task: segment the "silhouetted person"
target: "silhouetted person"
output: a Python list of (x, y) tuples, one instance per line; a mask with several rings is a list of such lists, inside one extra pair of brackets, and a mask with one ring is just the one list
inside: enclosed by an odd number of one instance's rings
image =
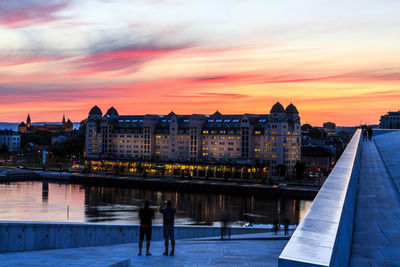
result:
[(367, 141), (368, 132), (367, 129), (364, 128), (363, 133), (363, 141)]
[(273, 225), (273, 230), (275, 234), (276, 236), (279, 228), (279, 221), (276, 219), (275, 218)]
[(369, 127), (368, 128), (368, 138), (371, 142), (373, 135), (373, 131), (371, 126)]
[(159, 210), (163, 215), (163, 234), (165, 241), (165, 252), (162, 254), (166, 256), (168, 255), (169, 238), (171, 241), (171, 249), (170, 256), (174, 256), (175, 243), (174, 234), (174, 218), (177, 211), (176, 210), (172, 205), (172, 201), (168, 200), (160, 205), (160, 209)]
[(153, 210), (149, 208), (149, 201), (145, 201), (144, 207), (143, 208), (139, 210), (140, 224), (139, 246), (139, 251), (138, 255), (141, 256), (142, 254), (142, 248), (143, 244), (144, 236), (146, 236), (146, 256), (150, 256), (152, 255), (149, 251), (152, 232), (152, 219), (154, 218), (154, 214)]
[(228, 235), (229, 239), (231, 238), (230, 225), (230, 216), (228, 212), (224, 211), (221, 220), (221, 239), (223, 240), (225, 235)]
[(286, 237), (289, 233), (289, 222), (290, 224), (289, 219), (285, 219), (284, 222), (284, 234)]

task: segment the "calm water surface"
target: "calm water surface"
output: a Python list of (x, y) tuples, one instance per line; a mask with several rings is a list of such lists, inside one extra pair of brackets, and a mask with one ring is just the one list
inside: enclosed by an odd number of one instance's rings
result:
[[(37, 182), (19, 182), (7, 184), (0, 184), (0, 220), (51, 221), (68, 222), (131, 223), (135, 224), (139, 223), (138, 216), (138, 211), (143, 204), (143, 200), (151, 200), (153, 209), (158, 209), (160, 203), (171, 198), (178, 211), (175, 224), (185, 225), (196, 224), (211, 225), (218, 224), (224, 211), (230, 214), (236, 226), (248, 222), (251, 217), (254, 223), (271, 224), (276, 219), (281, 220), (288, 218), (292, 224), (297, 224), (302, 219), (311, 203), (309, 200), (244, 196), (223, 194), (204, 194), (166, 191), (155, 191), (136, 188), (121, 188)], [(154, 224), (161, 224), (163, 219), (157, 210)]]

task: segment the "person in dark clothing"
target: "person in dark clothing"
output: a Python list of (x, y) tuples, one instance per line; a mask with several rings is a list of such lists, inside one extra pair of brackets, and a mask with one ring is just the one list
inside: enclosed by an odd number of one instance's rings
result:
[(152, 219), (154, 218), (154, 214), (153, 210), (149, 207), (150, 202), (146, 200), (143, 208), (139, 210), (140, 224), (139, 246), (139, 251), (138, 255), (141, 256), (142, 254), (142, 248), (143, 244), (144, 236), (146, 236), (146, 256), (150, 256), (152, 255), (149, 251), (152, 232)]
[(373, 133), (372, 127), (370, 125), (368, 128), (368, 138), (371, 142), (372, 139)]
[(290, 222), (289, 219), (285, 219), (284, 222), (284, 234), (286, 237), (289, 233), (289, 226)]
[(230, 216), (228, 212), (224, 211), (221, 220), (221, 240), (223, 240), (225, 235), (228, 235), (229, 239), (231, 238), (230, 223)]
[(175, 245), (174, 232), (174, 218), (177, 211), (176, 210), (172, 205), (172, 201), (168, 200), (160, 205), (160, 209), (159, 210), (163, 215), (163, 234), (165, 241), (165, 252), (162, 254), (167, 256), (168, 254), (169, 238), (171, 241), (171, 249), (170, 256), (174, 256)]
[(364, 128), (363, 133), (362, 131), (363, 135), (363, 141), (367, 141), (368, 133), (367, 129)]

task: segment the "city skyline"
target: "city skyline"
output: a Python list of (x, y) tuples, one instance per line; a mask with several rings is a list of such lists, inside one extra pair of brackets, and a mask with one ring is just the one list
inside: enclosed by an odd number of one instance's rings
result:
[(398, 41), (400, 3), (393, 1), (337, 1), (333, 2), (312, 0), (305, 3), (282, 1), (278, 3), (226, 1), (162, 1), (92, 0), (83, 2), (62, 0), (43, 1), (23, 0), (18, 2), (4, 1), (0, 3), (0, 122), (21, 122), (29, 112), (35, 121), (59, 121), (59, 114), (66, 113), (75, 123), (84, 119), (92, 106), (97, 104), (103, 111), (114, 105), (121, 114), (167, 114), (172, 110), (178, 114), (211, 114), (218, 110), (223, 114), (238, 114), (245, 113), (268, 114), (270, 106), (279, 101), (286, 106), (292, 102), (298, 107), (303, 123), (319, 125), (328, 120), (344, 126), (359, 125), (361, 121), (371, 124), (378, 124), (380, 116), (391, 110), (399, 110), (399, 66)]

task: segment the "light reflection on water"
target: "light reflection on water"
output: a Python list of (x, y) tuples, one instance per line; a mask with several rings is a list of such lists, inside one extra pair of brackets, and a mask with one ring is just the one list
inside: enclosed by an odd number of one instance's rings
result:
[[(281, 220), (288, 218), (292, 224), (297, 224), (305, 214), (311, 202), (310, 200), (259, 197), (222, 194), (208, 194), (162, 191), (155, 191), (136, 188), (127, 188), (92, 186), (38, 182), (19, 182), (7, 184), (0, 184), (0, 220), (31, 221), (87, 222), (126, 223), (138, 224), (138, 211), (143, 204), (143, 200), (150, 200), (156, 211), (160, 203), (168, 199), (172, 200), (178, 211), (175, 223), (180, 225), (195, 224), (203, 224), (210, 225), (219, 221), (224, 211), (229, 213), (236, 224), (240, 225), (248, 221), (251, 216), (253, 223), (271, 224), (276, 219)], [(162, 217), (159, 212), (155, 212), (156, 217), (153, 223), (162, 224)]]

